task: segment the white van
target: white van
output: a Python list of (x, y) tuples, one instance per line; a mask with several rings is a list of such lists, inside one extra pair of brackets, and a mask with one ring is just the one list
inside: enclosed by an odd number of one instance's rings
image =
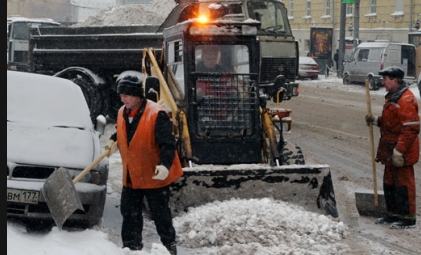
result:
[(379, 86), (381, 86), (381, 76), (378, 75), (379, 71), (386, 67), (393, 66), (399, 66), (405, 73), (405, 79), (412, 80), (416, 79), (415, 72), (415, 66), (416, 49), (413, 44), (399, 43), (392, 43), (388, 41), (377, 41), (373, 42), (366, 42), (359, 44), (349, 60), (345, 63), (343, 75), (343, 84), (346, 85), (358, 83), (364, 83), (367, 78), (369, 82), (371, 90), (378, 90)]

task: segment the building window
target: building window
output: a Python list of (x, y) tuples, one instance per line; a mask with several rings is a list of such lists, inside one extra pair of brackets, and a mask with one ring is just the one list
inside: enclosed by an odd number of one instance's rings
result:
[(311, 0), (307, 0), (306, 3), (306, 16), (310, 17), (311, 15)]
[(395, 0), (395, 12), (403, 12), (403, 7), (404, 9), (403, 4), (403, 0)]
[(395, 11), (390, 15), (396, 18), (402, 18), (404, 14), (403, 9), (404, 8), (403, 5), (403, 1), (401, 0), (395, 0)]
[(353, 15), (353, 6), (355, 5), (351, 4), (346, 4), (346, 16), (348, 17), (352, 17)]
[(331, 6), (330, 0), (325, 0), (325, 16), (330, 16), (331, 8), (330, 4)]
[(290, 0), (289, 3), (289, 11), (288, 9), (289, 15), (287, 15), (291, 18), (295, 17), (294, 16), (294, 0)]
[(369, 13), (373, 14), (376, 13), (376, 9), (377, 3), (376, 5), (377, 0), (370, 0), (369, 11)]

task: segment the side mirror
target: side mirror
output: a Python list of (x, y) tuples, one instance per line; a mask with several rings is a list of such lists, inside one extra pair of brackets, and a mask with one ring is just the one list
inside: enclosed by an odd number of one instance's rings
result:
[(95, 130), (101, 134), (102, 136), (105, 132), (105, 128), (107, 123), (105, 116), (101, 115), (100, 115), (96, 117)]
[(160, 97), (160, 82), (158, 78), (153, 76), (149, 76), (146, 78), (145, 85), (145, 96), (146, 98), (155, 102), (158, 102)]
[(277, 103), (278, 102), (282, 102), (282, 101), (284, 98), (284, 93), (286, 90), (285, 85), (286, 79), (284, 75), (278, 75), (275, 80), (272, 91), (271, 95), (273, 100), (273, 102)]

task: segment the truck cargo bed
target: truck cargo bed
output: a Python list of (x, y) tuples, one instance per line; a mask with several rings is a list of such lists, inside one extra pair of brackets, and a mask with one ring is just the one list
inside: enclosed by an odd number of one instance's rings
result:
[(31, 30), (31, 41), (30, 45), (31, 51), (30, 60), (30, 70), (34, 72), (48, 71), (57, 72), (71, 66), (85, 67), (94, 71), (99, 70), (128, 70), (128, 69), (141, 70), (141, 61), (144, 48), (154, 48), (161, 49), (163, 40), (162, 33), (156, 33), (158, 26), (115, 26), (113, 27), (54, 27), (42, 28)]

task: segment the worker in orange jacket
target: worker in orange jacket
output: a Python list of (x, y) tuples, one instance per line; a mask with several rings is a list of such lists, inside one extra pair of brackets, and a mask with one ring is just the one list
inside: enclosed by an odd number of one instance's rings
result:
[(381, 116), (366, 116), (365, 118), (368, 125), (372, 124), (380, 127), (380, 138), (376, 157), (376, 161), (379, 162), (385, 166), (384, 170), (383, 185), (385, 200), (388, 213), (385, 217), (376, 220), (376, 224), (382, 224), (391, 223), (391, 228), (400, 229), (414, 227), (416, 223), (416, 190), (414, 170), (414, 165), (419, 161), (419, 141), (420, 123), (418, 103), (416, 98), (403, 80), (404, 76), (404, 71), (398, 67), (393, 66), (382, 69), (379, 74), (383, 76), (382, 84), (384, 85), (387, 92)]
[[(176, 142), (173, 134), (169, 117), (163, 108), (156, 103), (143, 97), (142, 78), (140, 73), (134, 72), (132, 73), (124, 73), (117, 80), (117, 91), (124, 105), (120, 108), (117, 117), (116, 133), (111, 136), (106, 148), (110, 149), (110, 155), (117, 150), (117, 146), (121, 155), (123, 170), (123, 187), (121, 195), (121, 213), (123, 217), (122, 232), (123, 247), (127, 247), (131, 250), (142, 250), (143, 246), (142, 238), (143, 222), (142, 209), (144, 198), (146, 198), (152, 218), (155, 223), (156, 229), (162, 243), (167, 248), (171, 255), (177, 254), (176, 243), (176, 234), (172, 222), (172, 217), (169, 204), (170, 194), (169, 186), (183, 174), (181, 164), (176, 149)], [(118, 141), (116, 146), (114, 142)]]

